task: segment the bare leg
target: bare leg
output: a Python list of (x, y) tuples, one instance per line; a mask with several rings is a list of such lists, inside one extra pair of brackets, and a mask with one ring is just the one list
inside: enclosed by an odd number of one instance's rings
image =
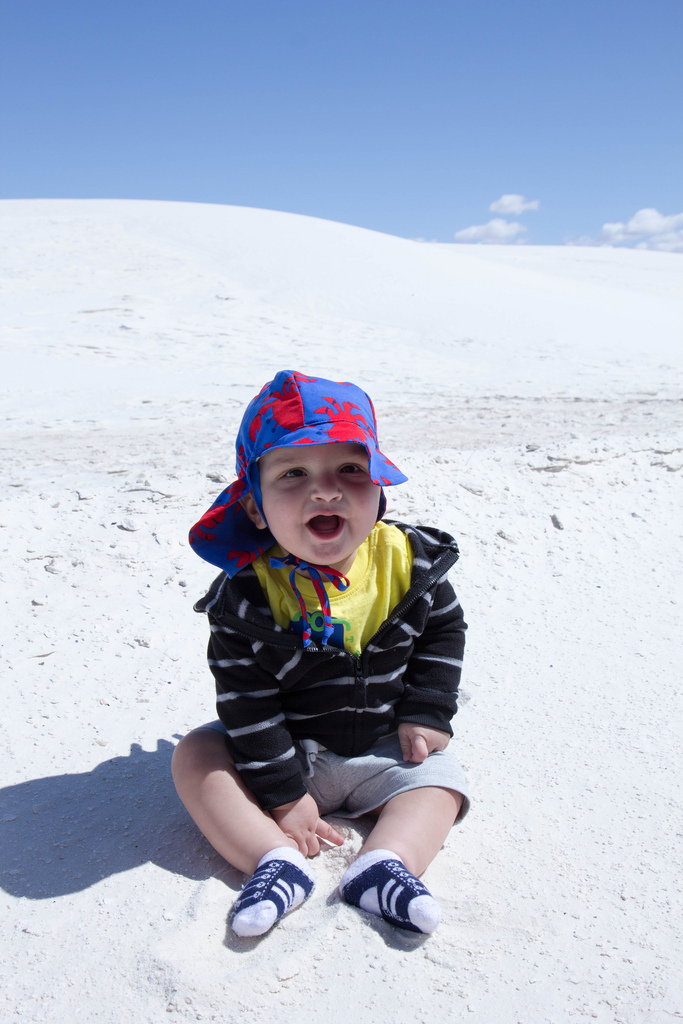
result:
[(198, 827), (212, 845), (230, 864), (249, 875), (253, 874), (261, 858), (274, 849), (287, 846), (297, 850), (297, 843), (282, 832), (270, 814), (262, 809), (251, 792), (244, 784), (233, 764), (221, 733), (206, 729), (196, 729), (180, 741), (174, 752), (172, 767), (173, 778), (179, 796)]
[(441, 848), (459, 812), (463, 796), (458, 792), (438, 787), (423, 787), (402, 793), (388, 801), (382, 808), (376, 825), (362, 849), (362, 854), (378, 849), (390, 850), (399, 856), (409, 871), (418, 877), (424, 872)]

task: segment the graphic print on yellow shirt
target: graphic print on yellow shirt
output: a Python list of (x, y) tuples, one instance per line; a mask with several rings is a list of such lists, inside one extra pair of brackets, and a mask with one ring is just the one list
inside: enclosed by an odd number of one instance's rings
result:
[[(409, 589), (413, 558), (410, 543), (406, 535), (394, 526), (379, 521), (360, 549), (347, 576), (351, 586), (341, 593), (330, 583), (324, 583), (330, 602), (333, 632), (327, 643), (358, 655)], [(269, 564), (270, 555), (283, 556), (278, 544), (252, 563), (277, 625), (294, 635), (303, 636), (303, 624), (300, 606), (289, 582), (290, 569), (272, 569)], [(323, 615), (311, 581), (297, 574), (297, 584), (304, 599), (314, 640), (320, 644), (323, 633)]]

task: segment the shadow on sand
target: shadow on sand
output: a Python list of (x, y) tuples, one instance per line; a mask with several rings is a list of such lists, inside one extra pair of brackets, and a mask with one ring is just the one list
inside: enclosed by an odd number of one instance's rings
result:
[(159, 739), (156, 751), (148, 752), (133, 743), (129, 755), (106, 760), (90, 772), (47, 777), (0, 789), (0, 886), (11, 895), (38, 900), (78, 892), (111, 875), (151, 862), (169, 871), (198, 881), (217, 875), (231, 888), (238, 890), (243, 876), (215, 853), (188, 816), (177, 796), (171, 778), (170, 764), (174, 746), (167, 740)]

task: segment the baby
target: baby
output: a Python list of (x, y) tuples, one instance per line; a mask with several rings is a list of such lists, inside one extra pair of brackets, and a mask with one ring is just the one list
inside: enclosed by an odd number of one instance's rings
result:
[(211, 632), (207, 659), (216, 681), (219, 721), (194, 730), (179, 742), (173, 758), (174, 783), (183, 802), (206, 838), (228, 862), (251, 876), (234, 905), (232, 927), (239, 936), (258, 936), (311, 895), (315, 878), (307, 859), (319, 853), (321, 840), (340, 846), (344, 839), (323, 817), (373, 816), (377, 820), (359, 856), (340, 879), (340, 895), (347, 902), (409, 931), (431, 933), (440, 921), (439, 906), (419, 877), (441, 848), (452, 825), (466, 814), (470, 803), (462, 768), (447, 749), (452, 730), (466, 632), (460, 604), (445, 576), (459, 556), (454, 539), (438, 530), (383, 521), (386, 488), (407, 479), (379, 450), (374, 409), (367, 394), (354, 385), (282, 371), (247, 407), (237, 438), (237, 480), (226, 488), (189, 534), (196, 553), (223, 570), (195, 609), (208, 615)]

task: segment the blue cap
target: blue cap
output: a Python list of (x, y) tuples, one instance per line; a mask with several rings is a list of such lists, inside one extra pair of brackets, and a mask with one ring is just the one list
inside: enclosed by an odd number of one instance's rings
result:
[[(330, 381), (289, 371), (282, 371), (264, 386), (245, 411), (236, 440), (236, 480), (221, 492), (210, 508), (192, 528), (189, 535), (190, 544), (199, 556), (222, 569), (231, 577), (277, 542), (269, 530), (259, 530), (249, 518), (239, 501), (250, 490), (264, 521), (258, 467), (258, 459), (269, 449), (348, 442), (363, 445), (368, 455), (368, 471), (372, 482), (381, 487), (403, 483), (408, 479), (378, 448), (376, 419), (373, 405), (368, 395), (354, 384)], [(378, 519), (382, 518), (386, 508), (383, 489), (379, 504)]]

